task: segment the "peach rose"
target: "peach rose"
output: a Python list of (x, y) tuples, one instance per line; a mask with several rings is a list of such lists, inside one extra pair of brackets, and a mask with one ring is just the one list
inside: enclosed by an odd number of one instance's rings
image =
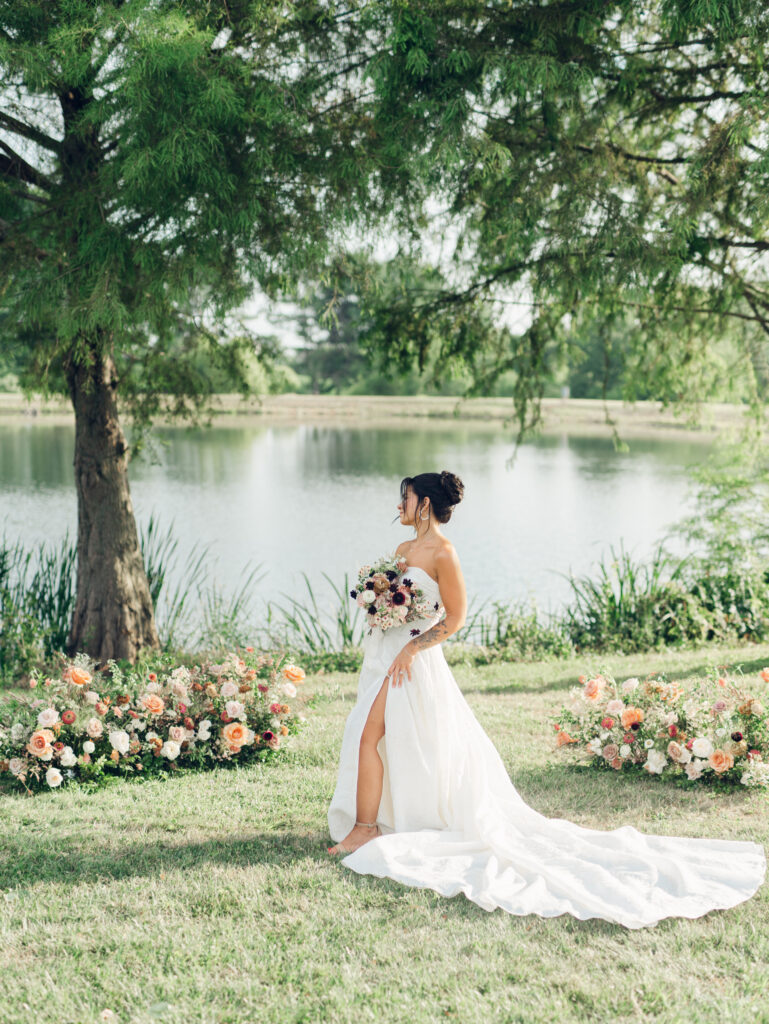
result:
[(305, 671), (301, 668), (293, 664), (288, 664), (283, 667), (282, 674), (284, 679), (292, 683), (302, 683), (305, 679)]
[(734, 757), (729, 753), (720, 749), (716, 749), (709, 757), (708, 762), (715, 772), (720, 774), (728, 771), (734, 766)]
[(611, 761), (611, 767), (616, 770), (621, 770), (623, 763), (623, 759), (618, 756)]
[(621, 719), (623, 728), (627, 730), (631, 728), (633, 724), (639, 724), (643, 722), (644, 718), (644, 713), (641, 709), (634, 707), (628, 707), (622, 712)]
[(85, 730), (89, 737), (93, 739), (97, 739), (101, 737), (103, 733), (103, 726), (101, 722), (98, 718), (93, 717), (86, 722)]
[(599, 696), (603, 688), (603, 682), (597, 677), (586, 681), (584, 688), (584, 696), (591, 700), (596, 700)]
[(91, 673), (82, 667), (72, 666), (65, 674), (69, 681), (74, 684), (80, 686), (86, 686), (91, 682), (92, 678)]
[(769, 667), (765, 667), (767, 668), (762, 669), (759, 674), (761, 679), (765, 682), (769, 682)]
[(141, 699), (141, 705), (152, 714), (161, 714), (165, 708), (165, 703), (157, 694), (147, 693)]
[(49, 729), (39, 729), (34, 732), (29, 740), (26, 748), (30, 754), (45, 758), (49, 751), (52, 751), (52, 743), (54, 739), (54, 733)]
[(237, 752), (246, 741), (247, 735), (247, 727), (238, 721), (227, 724), (222, 731), (222, 735), (229, 746), (231, 751)]
[(556, 743), (558, 747), (572, 743), (577, 741), (570, 737), (566, 731), (561, 730), (558, 734)]

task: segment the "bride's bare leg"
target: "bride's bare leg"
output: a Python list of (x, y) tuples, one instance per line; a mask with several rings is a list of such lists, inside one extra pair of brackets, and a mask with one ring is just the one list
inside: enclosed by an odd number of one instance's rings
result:
[[(385, 732), (385, 723), (384, 718), (389, 678), (385, 680), (371, 708), (362, 733), (359, 750), (357, 793), (357, 821), (371, 823), (376, 821), (382, 794), (384, 768), (377, 746)], [(352, 830), (341, 842), (348, 852), (357, 848), (378, 835), (378, 829), (355, 825)], [(328, 849), (330, 853), (345, 852), (339, 850), (338, 845)]]

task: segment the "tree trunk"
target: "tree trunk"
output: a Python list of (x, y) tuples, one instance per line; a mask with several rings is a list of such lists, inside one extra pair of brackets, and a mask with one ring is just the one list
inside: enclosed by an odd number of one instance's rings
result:
[(102, 663), (112, 658), (134, 661), (142, 647), (159, 645), (149, 586), (142, 558), (127, 478), (127, 445), (118, 419), (116, 370), (111, 355), (92, 350), (92, 362), (69, 363), (67, 377), (76, 419), (74, 467), (78, 502), (78, 565), (76, 602), (68, 644), (70, 654), (83, 650)]

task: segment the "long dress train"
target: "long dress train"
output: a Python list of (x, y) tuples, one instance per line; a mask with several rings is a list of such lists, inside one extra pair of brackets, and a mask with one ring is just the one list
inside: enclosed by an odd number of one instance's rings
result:
[[(599, 918), (631, 928), (649, 926), (668, 916), (695, 918), (712, 910), (730, 908), (751, 897), (762, 883), (766, 868), (764, 849), (758, 843), (649, 835), (627, 825), (610, 831), (592, 830), (562, 819), (549, 819), (526, 804), (513, 785), (498, 753), (462, 695), (439, 644), (417, 653), (412, 665), (412, 678), (399, 687), (388, 686), (385, 714), (385, 734), (377, 747), (384, 765), (383, 789), (377, 819), (384, 833), (343, 858), (341, 864), (359, 873), (387, 877), (410, 886), (429, 888), (449, 898), (461, 892), (485, 910), (501, 909), (516, 915), (557, 916), (566, 913), (580, 919)], [(348, 716), (343, 735), (337, 784), (327, 816), (332, 839), (342, 841), (355, 823), (359, 744), (367, 717), (394, 656), (409, 641), (411, 628), (429, 629), (440, 618), (437, 611), (434, 617), (366, 635), (356, 704)], [(439, 586), (426, 571), (411, 565), (407, 574), (422, 573), (421, 587), (440, 605)]]

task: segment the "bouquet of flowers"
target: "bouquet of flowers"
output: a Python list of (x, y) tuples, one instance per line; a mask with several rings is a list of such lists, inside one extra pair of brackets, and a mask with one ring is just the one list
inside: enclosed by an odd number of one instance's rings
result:
[(155, 671), (132, 670), (125, 675), (114, 662), (98, 673), (89, 658), (79, 654), (58, 679), (30, 680), (31, 695), (12, 698), (0, 705), (0, 779), (9, 779), (27, 790), (55, 788), (74, 780), (100, 781), (105, 775), (156, 774), (184, 766), (203, 768), (235, 760), (241, 763), (264, 759), (280, 748), (283, 738), (298, 731), (305, 716), (293, 712), (286, 700), (293, 700), (305, 676), (304, 670), (282, 658), (246, 651), (229, 653), (220, 664), (208, 664), (192, 668), (168, 666)]
[[(375, 626), (385, 630), (412, 621), (428, 618), (440, 609), (439, 603), (431, 601), (413, 581), (404, 575), (407, 565), (406, 561), (402, 556), (392, 557), (385, 556), (372, 565), (362, 565), (358, 572), (358, 582), (349, 595), (369, 615), (370, 634)], [(413, 628), (410, 635), (417, 635), (421, 632), (418, 628)]]
[(642, 682), (632, 677), (619, 686), (610, 675), (598, 675), (589, 679), (580, 676), (580, 686), (570, 690), (569, 701), (554, 723), (559, 748), (579, 743), (594, 767), (645, 771), (651, 775), (684, 776), (690, 781), (724, 779), (748, 786), (769, 787), (769, 691), (769, 667), (759, 674), (760, 682), (750, 688), (722, 676), (714, 680), (701, 680), (685, 688), (655, 677)]

